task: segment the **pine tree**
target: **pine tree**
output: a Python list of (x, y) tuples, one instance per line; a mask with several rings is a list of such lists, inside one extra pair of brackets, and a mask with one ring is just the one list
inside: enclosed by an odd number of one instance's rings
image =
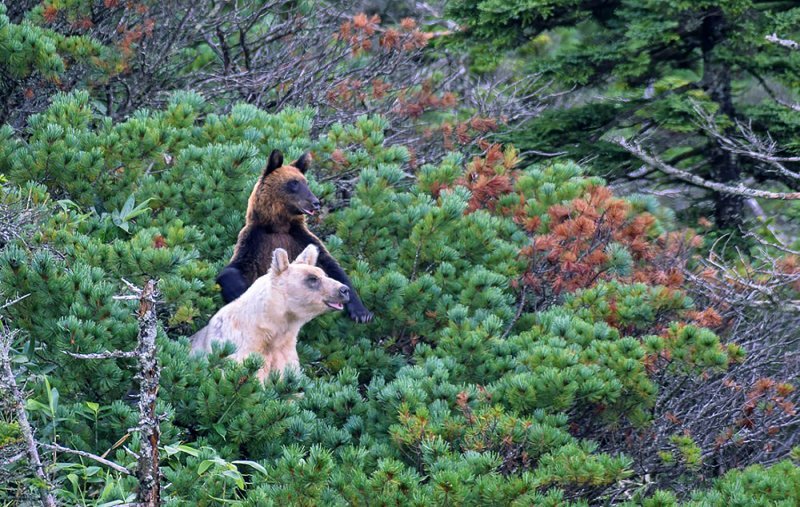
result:
[(90, 64), (91, 59), (98, 56), (102, 50), (102, 46), (94, 40), (84, 36), (63, 34), (25, 19), (18, 23), (12, 22), (7, 14), (8, 8), (4, 3), (0, 8), (0, 100), (0, 123), (9, 122), (21, 127), (25, 116), (18, 113), (30, 108), (37, 109), (44, 105), (47, 95), (53, 93), (62, 82), (69, 64)]

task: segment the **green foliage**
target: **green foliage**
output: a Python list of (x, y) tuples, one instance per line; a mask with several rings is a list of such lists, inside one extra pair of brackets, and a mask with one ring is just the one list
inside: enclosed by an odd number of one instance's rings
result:
[(0, 421), (0, 448), (10, 444), (18, 443), (21, 441), (22, 437), (18, 423), (14, 422), (8, 422)]
[(64, 70), (63, 62), (56, 53), (56, 44), (54, 38), (44, 30), (40, 29), (29, 24), (17, 25), (10, 23), (9, 19), (5, 14), (7, 9), (4, 4), (0, 9), (0, 52), (2, 56), (0, 62), (14, 77), (20, 77), (28, 75), (35, 70), (48, 77), (54, 77)]
[(675, 495), (665, 491), (659, 491), (637, 503), (626, 503), (625, 505), (642, 505), (646, 507), (676, 507), (680, 505), (687, 507), (713, 507), (763, 505), (786, 507), (797, 505), (800, 500), (800, 469), (789, 461), (785, 460), (769, 467), (754, 465), (741, 470), (733, 470), (715, 482), (712, 489), (698, 491), (693, 494), (691, 500), (682, 503), (677, 501)]
[[(119, 401), (132, 385), (129, 360), (82, 361), (64, 353), (131, 349), (137, 330), (130, 303), (112, 299), (123, 290), (121, 277), (139, 285), (152, 276), (161, 279), (159, 354), (163, 369), (157, 410), (162, 414), (162, 465), (167, 505), (352, 505), (588, 505), (575, 491), (603, 492), (634, 474), (634, 458), (604, 451), (592, 437), (576, 437), (576, 429), (588, 422), (609, 432), (623, 424), (645, 428), (659, 388), (646, 369), (649, 355), (671, 351), (676, 375), (695, 376), (727, 364), (728, 357), (716, 334), (681, 322), (693, 303), (680, 291), (614, 280), (577, 292), (546, 311), (518, 313), (518, 293), (510, 283), (527, 269), (518, 252), (531, 238), (514, 220), (500, 211), (468, 210), (471, 194), (459, 183), (460, 159), (453, 154), (440, 165), (423, 167), (418, 185), (400, 170), (406, 150), (383, 147), (382, 119), (363, 117), (354, 125), (335, 125), (315, 139), (310, 138), (310, 111), (289, 109), (274, 115), (240, 104), (225, 114), (211, 114), (196, 94), (177, 94), (163, 111), (143, 111), (118, 124), (91, 112), (85, 93), (59, 96), (47, 111), (32, 118), (25, 138), (5, 129), (0, 171), (10, 180), (1, 188), (9, 202), (33, 197), (49, 211), (28, 240), (11, 240), (0, 253), (0, 283), (5, 295), (31, 294), (2, 313), (23, 332), (14, 346), (30, 356), (29, 413), (42, 438), (101, 454), (130, 468), (134, 460), (120, 445), (136, 452), (139, 436), (124, 437), (137, 420), (133, 406)], [(280, 148), (290, 159), (311, 148), (318, 164), (311, 172), (311, 188), (330, 203), (336, 196), (328, 179), (342, 166), (331, 162), (335, 150), (360, 172), (348, 206), (326, 214), (312, 228), (328, 232), (325, 243), (350, 275), (376, 320), (357, 327), (341, 315), (327, 315), (305, 325), (299, 342), (304, 374), (274, 375), (261, 385), (255, 375), (262, 360), (252, 356), (240, 364), (228, 360), (230, 344), (202, 357), (190, 356), (186, 337), (204, 324), (221, 303), (213, 279), (228, 257), (241, 224), (247, 198), (270, 150)], [(527, 201), (525, 212), (547, 224), (549, 207), (580, 196), (599, 181), (585, 178), (575, 164), (520, 169), (517, 182)], [(64, 503), (128, 501), (136, 481), (59, 454), (54, 474)], [(622, 275), (628, 260), (618, 245), (611, 261)], [(660, 336), (638, 339), (675, 320)], [(653, 204), (640, 200), (630, 206), (643, 210)], [(687, 445), (675, 444), (688, 457)]]

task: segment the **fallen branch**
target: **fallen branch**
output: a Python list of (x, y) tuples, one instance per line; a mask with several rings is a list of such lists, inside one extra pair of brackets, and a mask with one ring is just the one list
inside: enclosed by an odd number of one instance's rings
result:
[(710, 181), (686, 171), (673, 167), (655, 156), (648, 153), (640, 146), (623, 138), (618, 138), (613, 141), (630, 153), (649, 165), (656, 168), (664, 173), (692, 184), (722, 193), (755, 198), (762, 198), (778, 200), (800, 200), (800, 192), (773, 192), (754, 189), (742, 185), (732, 186)]

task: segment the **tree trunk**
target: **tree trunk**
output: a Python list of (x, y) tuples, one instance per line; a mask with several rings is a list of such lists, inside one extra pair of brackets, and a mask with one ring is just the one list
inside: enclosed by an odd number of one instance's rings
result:
[[(731, 77), (729, 65), (719, 58), (715, 48), (725, 38), (726, 22), (723, 12), (719, 9), (713, 9), (707, 12), (703, 22), (701, 34), (701, 47), (703, 55), (703, 87), (709, 94), (712, 100), (719, 105), (721, 113), (733, 119), (735, 115), (731, 91)], [(712, 140), (709, 154), (710, 170), (710, 180), (729, 185), (739, 180), (741, 175), (741, 170), (736, 156), (722, 148), (718, 141)], [(742, 221), (742, 214), (744, 207), (744, 198), (737, 195), (713, 192), (716, 224), (722, 228), (737, 227)], [(728, 128), (724, 133), (732, 134)]]
[(155, 281), (149, 280), (141, 292), (138, 318), (139, 322), (139, 335), (136, 353), (139, 364), (139, 370), (136, 377), (139, 383), (139, 408), (140, 418), (138, 428), (141, 440), (136, 476), (139, 482), (137, 501), (141, 506), (156, 507), (160, 505), (160, 493), (159, 446), (160, 431), (156, 405), (160, 374), (156, 348), (157, 322), (155, 307), (156, 299)]

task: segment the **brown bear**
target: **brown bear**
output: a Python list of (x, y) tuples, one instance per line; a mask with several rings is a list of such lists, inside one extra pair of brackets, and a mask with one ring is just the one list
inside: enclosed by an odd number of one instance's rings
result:
[(241, 361), (250, 354), (260, 354), (264, 359), (264, 364), (257, 375), (263, 380), (273, 369), (281, 372), (288, 367), (300, 369), (296, 346), (297, 336), (302, 326), (317, 316), (332, 310), (342, 310), (349, 299), (349, 287), (326, 276), (323, 270), (315, 266), (320, 251), (313, 245), (309, 245), (291, 264), (286, 250), (279, 248), (274, 249), (269, 272), (260, 277), (238, 298), (218, 311), (204, 328), (190, 338), (192, 352), (210, 353), (212, 343), (230, 341), (237, 347), (231, 358)]
[(310, 190), (304, 175), (312, 160), (308, 152), (290, 165), (283, 165), (283, 155), (278, 149), (271, 153), (265, 169), (254, 186), (248, 201), (245, 224), (240, 233), (230, 262), (216, 278), (221, 288), (223, 300), (228, 304), (241, 295), (258, 278), (268, 272), (273, 252), (277, 247), (287, 250), (290, 259), (294, 258), (309, 245), (315, 245), (319, 250), (319, 265), (328, 276), (346, 285), (350, 290), (350, 300), (347, 306), (350, 318), (358, 322), (370, 322), (374, 316), (364, 306), (347, 275), (317, 237), (307, 228), (305, 215), (313, 215), (320, 207), (320, 202)]

